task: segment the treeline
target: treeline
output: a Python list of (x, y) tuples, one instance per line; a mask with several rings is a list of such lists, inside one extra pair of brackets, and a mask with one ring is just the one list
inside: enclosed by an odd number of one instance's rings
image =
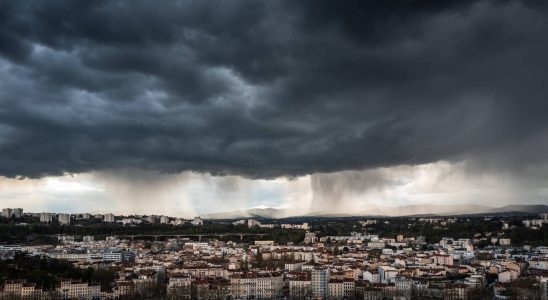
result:
[(0, 261), (0, 284), (3, 285), (6, 280), (10, 280), (25, 279), (29, 282), (34, 282), (46, 290), (54, 289), (61, 279), (68, 279), (81, 280), (85, 282), (96, 283), (100, 283), (103, 288), (109, 288), (114, 281), (116, 269), (95, 269), (91, 268), (83, 269), (74, 267), (71, 262), (35, 256), (30, 256), (22, 254), (16, 254), (14, 259)]
[[(459, 218), (455, 223), (440, 224), (418, 221), (418, 218), (377, 218), (377, 223), (362, 227), (355, 218), (343, 218), (331, 219), (325, 218), (323, 223), (315, 223), (313, 229), (320, 236), (348, 235), (354, 231), (365, 233), (377, 234), (384, 237), (395, 237), (400, 234), (407, 236), (424, 236), (427, 242), (432, 243), (438, 242), (442, 237), (465, 238), (473, 238), (475, 233), (481, 233), (490, 232), (495, 233), (501, 231), (503, 220), (511, 227), (503, 236), (511, 239), (513, 245), (520, 245), (527, 244), (535, 246), (548, 244), (548, 226), (535, 230), (523, 227), (522, 222), (526, 217), (513, 217), (509, 218), (497, 217), (487, 220), (482, 217)], [(230, 223), (217, 223), (207, 222), (202, 226), (194, 226), (188, 223), (180, 226), (175, 226), (167, 224), (140, 224), (127, 226), (117, 223), (91, 222), (82, 222), (68, 226), (55, 223), (47, 224), (35, 223), (22, 226), (11, 223), (0, 224), (0, 243), (51, 244), (56, 244), (55, 235), (91, 235), (99, 237), (113, 235), (132, 235), (207, 234), (238, 233), (246, 233), (267, 234), (261, 239), (270, 239), (284, 245), (289, 242), (298, 243), (302, 242), (304, 238), (304, 230), (290, 230), (278, 228), (271, 229), (255, 227), (249, 228), (245, 225), (234, 225)], [(251, 242), (258, 238), (253, 236), (244, 236), (242, 241)], [(224, 237), (223, 240), (239, 240), (238, 236)]]
[[(481, 234), (481, 237), (485, 237), (484, 233), (489, 232), (495, 234), (501, 231), (503, 222), (507, 223), (511, 229), (505, 231), (505, 235), (499, 237), (510, 238), (513, 246), (529, 245), (536, 246), (548, 244), (548, 225), (537, 229), (525, 228), (522, 223), (527, 217), (496, 217), (486, 220), (485, 217), (471, 217), (466, 219), (460, 218), (454, 223), (447, 222), (444, 226), (439, 223), (431, 223), (420, 221), (416, 218), (378, 218), (376, 224), (371, 224), (363, 227), (353, 218), (338, 220), (315, 225), (314, 230), (320, 236), (350, 235), (351, 232), (359, 232), (372, 234), (376, 234), (383, 237), (390, 237), (394, 238), (398, 235), (411, 236), (421, 236), (425, 237), (426, 242), (431, 243), (439, 242), (443, 237), (464, 238), (473, 238), (476, 233)], [(490, 241), (485, 241), (484, 245), (491, 245)], [(490, 240), (490, 236), (486, 238)]]
[[(83, 225), (81, 224), (66, 226), (53, 223), (51, 224), (29, 224), (25, 226), (21, 226), (13, 224), (0, 224), (0, 242), (9, 243), (14, 243), (37, 244), (44, 243), (51, 244), (56, 242), (55, 235), (77, 235), (84, 236), (88, 235), (97, 236), (122, 235), (165, 234), (163, 235), (175, 234), (210, 234), (233, 233), (247, 233), (266, 234), (265, 239), (271, 239), (284, 244), (288, 242), (299, 243), (304, 239), (304, 231), (300, 230), (290, 230), (278, 228), (273, 229), (256, 227), (250, 228), (242, 225), (207, 223), (202, 226), (194, 226), (190, 224), (184, 224), (180, 226), (175, 226), (167, 224), (140, 224), (133, 226), (126, 226), (116, 223), (103, 223)], [(247, 241), (255, 239), (257, 237), (244, 237)], [(238, 237), (232, 236), (224, 239), (237, 239)]]

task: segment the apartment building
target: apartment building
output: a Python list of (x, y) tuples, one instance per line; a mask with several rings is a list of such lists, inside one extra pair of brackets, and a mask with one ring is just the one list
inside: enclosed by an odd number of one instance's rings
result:
[(231, 289), (234, 297), (241, 299), (270, 299), (282, 296), (283, 284), (283, 277), (281, 273), (275, 272), (246, 272), (244, 273), (237, 273), (230, 276)]

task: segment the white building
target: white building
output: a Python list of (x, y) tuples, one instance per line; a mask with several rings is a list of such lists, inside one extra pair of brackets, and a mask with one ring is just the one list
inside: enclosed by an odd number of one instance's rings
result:
[(499, 238), (499, 242), (498, 240), (500, 246), (510, 246), (511, 244), (511, 239), (509, 238), (501, 238), (500, 240)]
[(248, 228), (251, 228), (257, 226), (261, 226), (261, 222), (258, 221), (254, 219), (248, 219), (247, 222)]
[(203, 224), (203, 220), (199, 217), (194, 217), (193, 221), (191, 221), (191, 224), (195, 226), (202, 226)]
[(443, 254), (440, 254), (432, 256), (432, 261), (437, 264), (447, 266), (452, 266), (453, 264), (453, 257), (450, 255)]
[(525, 227), (542, 227), (543, 225), (543, 224), (547, 223), (547, 220), (545, 219), (534, 219), (530, 220), (526, 220), (522, 221)]
[(52, 221), (52, 215), (51, 213), (43, 212), (40, 215), (40, 222), (45, 223), (53, 222)]
[(116, 236), (108, 236), (105, 238), (105, 242), (107, 246), (112, 247), (116, 246), (120, 242)]
[(175, 220), (171, 221), (172, 226), (173, 225), (177, 225), (176, 226), (182, 225), (186, 223), (186, 222), (187, 221), (182, 218), (176, 218)]
[(275, 272), (270, 273), (266, 272), (257, 273), (253, 272), (249, 272), (245, 273), (237, 273), (230, 276), (231, 289), (233, 297), (237, 299), (272, 299), (281, 297), (283, 290), (283, 276), (281, 273)]
[(309, 224), (307, 223), (303, 223), (301, 224), (281, 224), (280, 226), (284, 229), (296, 229), (309, 230), (310, 228)]
[(63, 242), (64, 243), (74, 243), (75, 241), (75, 237), (72, 235), (63, 235), (58, 237), (59, 241)]
[(507, 271), (500, 272), (498, 275), (498, 282), (504, 283), (512, 281), (518, 278), (519, 275), (518, 272), (517, 272), (513, 270), (505, 270)]
[(21, 208), (5, 208), (3, 209), (2, 210), (2, 217), (7, 218), (13, 218), (11, 217), (17, 218), (21, 218), (23, 215), (23, 209)]
[(398, 271), (396, 268), (389, 266), (379, 266), (378, 269), (379, 278), (381, 283), (387, 283), (394, 279), (398, 273)]
[(306, 263), (304, 262), (299, 262), (297, 263), (286, 263), (283, 268), (289, 272), (300, 271), (302, 270), (302, 266)]
[(147, 217), (147, 221), (152, 224), (155, 224), (157, 221), (157, 216), (151, 215)]
[(362, 276), (363, 280), (370, 281), (368, 282), (375, 283), (379, 283), (380, 281), (379, 273), (374, 271), (364, 271)]
[(51, 258), (63, 260), (74, 261), (88, 261), (90, 257), (90, 254), (86, 251), (80, 251), (74, 250), (70, 251), (66, 250), (62, 250), (64, 251), (49, 252), (48, 255)]
[(102, 257), (103, 261), (122, 262), (130, 262), (135, 260), (135, 255), (133, 252), (125, 250), (115, 249), (108, 249), (108, 250), (104, 252)]
[(242, 220), (234, 221), (232, 224), (236, 226), (237, 225), (245, 225), (247, 221), (244, 219), (240, 219)]
[(12, 216), (16, 218), (20, 218), (23, 217), (23, 209), (21, 208), (13, 208), (12, 211)]
[(368, 248), (377, 249), (381, 249), (385, 247), (385, 243), (383, 242), (375, 242), (371, 241), (373, 242), (368, 242), (367, 245)]
[(70, 214), (58, 214), (58, 220), (60, 224), (65, 225), (69, 225), (71, 220), (71, 218)]
[(185, 299), (191, 299), (191, 286), (192, 280), (190, 276), (174, 276), (169, 278), (167, 289), (168, 298)]
[(403, 277), (396, 277), (394, 280), (396, 288), (397, 291), (406, 294), (404, 295), (408, 295), (411, 294), (413, 286), (413, 280)]
[(110, 223), (115, 222), (115, 217), (112, 213), (108, 213), (104, 215), (104, 219), (103, 220), (104, 222), (108, 222)]
[(304, 242), (306, 244), (310, 244), (315, 243), (317, 242), (317, 238), (315, 233), (313, 232), (307, 232), (305, 233)]
[(43, 292), (35, 283), (28, 283), (24, 280), (7, 280), (4, 285), (3, 290), (0, 287), (0, 299), (44, 299), (46, 295)]
[(11, 218), (12, 212), (13, 211), (9, 208), (3, 208), (2, 211), (2, 217), (5, 218)]
[(545, 300), (548, 299), (548, 277), (547, 277), (543, 275), (541, 276), (540, 277), (540, 292), (541, 300)]
[(123, 218), (123, 219), (116, 221), (119, 223), (124, 224), (122, 225), (137, 224), (141, 224), (142, 222), (142, 220), (141, 219), (133, 218)]
[(328, 284), (328, 291), (329, 299), (339, 299), (350, 298), (354, 297), (355, 293), (355, 282), (352, 280), (337, 280), (331, 279)]
[(59, 286), (57, 289), (63, 299), (92, 299), (101, 297), (101, 290), (100, 285), (90, 285), (86, 283), (75, 281), (61, 281)]
[(311, 281), (309, 277), (308, 278), (304, 277), (295, 277), (297, 278), (293, 278), (289, 279), (289, 294), (291, 299), (307, 299), (311, 297), (312, 295), (311, 285)]

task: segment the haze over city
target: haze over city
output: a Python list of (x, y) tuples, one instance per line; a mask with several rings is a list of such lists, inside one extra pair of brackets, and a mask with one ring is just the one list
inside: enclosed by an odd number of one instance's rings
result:
[(140, 1), (1, 1), (0, 6), (0, 199), (3, 207), (20, 207), (27, 211), (80, 212), (149, 213), (188, 217), (255, 208), (276, 208), (285, 216), (320, 213), (345, 214), (393, 214), (393, 208), (412, 205), (481, 205), (494, 208), (514, 204), (548, 204), (548, 90), (545, 83), (548, 76), (548, 13), (545, 1), (458, 1), (168, 1), (164, 2)]

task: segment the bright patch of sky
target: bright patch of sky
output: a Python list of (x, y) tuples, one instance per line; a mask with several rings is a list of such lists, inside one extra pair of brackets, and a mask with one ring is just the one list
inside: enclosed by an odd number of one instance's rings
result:
[[(454, 204), (475, 203), (491, 206), (500, 206), (518, 201), (522, 203), (539, 203), (538, 198), (546, 194), (547, 188), (521, 189), (512, 179), (490, 174), (468, 174), (464, 163), (441, 162), (415, 166), (401, 166), (363, 171), (347, 171), (329, 174), (311, 175), (294, 178), (283, 178), (254, 180), (235, 176), (214, 176), (207, 174), (188, 172), (177, 174), (159, 174), (142, 171), (97, 172), (36, 179), (13, 179), (0, 177), (0, 196), (2, 207), (21, 207), (30, 212), (50, 211), (55, 212), (113, 212), (119, 214), (160, 214), (185, 217), (253, 208), (275, 208), (288, 210), (289, 214), (303, 214), (312, 212), (353, 213), (372, 211), (377, 208), (417, 204), (432, 204), (449, 203)], [(322, 180), (331, 182), (326, 188), (318, 190), (312, 183), (312, 176), (323, 176)]]

